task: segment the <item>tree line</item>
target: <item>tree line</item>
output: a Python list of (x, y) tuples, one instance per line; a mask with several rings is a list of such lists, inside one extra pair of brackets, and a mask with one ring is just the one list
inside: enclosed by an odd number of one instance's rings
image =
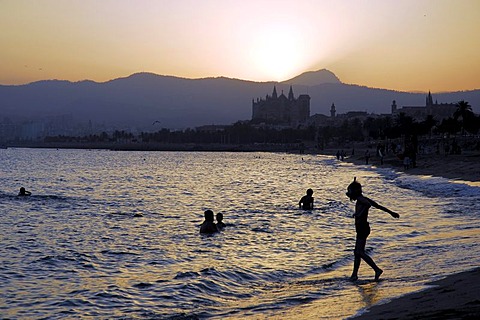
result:
[(376, 140), (381, 139), (393, 139), (410, 136), (441, 135), (476, 135), (480, 129), (480, 117), (474, 114), (468, 102), (460, 101), (457, 105), (457, 109), (451, 117), (438, 121), (431, 115), (427, 116), (423, 121), (417, 121), (411, 117), (401, 113), (395, 116), (369, 117), (363, 121), (357, 118), (351, 119), (346, 119), (340, 124), (318, 127), (311, 126), (298, 128), (279, 128), (257, 126), (249, 122), (238, 122), (226, 127), (222, 130), (208, 130), (188, 129), (179, 131), (164, 128), (156, 132), (143, 132), (136, 136), (131, 133), (117, 130), (110, 134), (105, 132), (77, 137), (59, 135), (45, 138), (45, 142), (131, 142), (154, 143), (187, 143), (250, 144), (260, 143), (279, 144), (290, 144), (305, 141), (314, 141), (324, 145), (334, 141), (341, 143), (351, 141), (358, 142), (370, 139)]

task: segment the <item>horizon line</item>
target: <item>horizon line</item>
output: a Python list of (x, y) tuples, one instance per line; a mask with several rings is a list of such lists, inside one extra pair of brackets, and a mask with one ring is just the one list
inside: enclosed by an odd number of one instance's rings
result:
[(290, 85), (310, 87), (327, 84), (339, 84), (363, 87), (371, 89), (375, 89), (406, 93), (421, 94), (428, 94), (429, 92), (437, 94), (462, 92), (475, 91), (480, 90), (480, 88), (455, 90), (456, 91), (434, 91), (430, 90), (426, 91), (420, 90), (402, 90), (379, 87), (370, 87), (366, 85), (351, 83), (347, 83), (343, 82), (337, 77), (335, 73), (325, 68), (315, 70), (311, 70), (303, 72), (298, 75), (286, 80), (278, 81), (274, 80), (260, 81), (230, 77), (222, 75), (190, 78), (182, 76), (155, 73), (151, 71), (138, 71), (126, 76), (122, 76), (103, 81), (98, 81), (90, 79), (77, 80), (61, 79), (54, 78), (37, 80), (20, 84), (4, 84), (0, 83), (0, 86), (9, 87), (27, 86), (33, 84), (44, 82), (66, 82), (74, 84), (84, 82), (92, 82), (98, 84), (103, 84), (118, 80), (127, 79), (133, 76), (145, 74), (148, 75), (152, 75), (160, 77), (174, 78), (188, 80), (224, 79), (255, 83), (264, 84), (272, 83), (273, 84), (282, 84), (289, 85), (287, 81), (300, 77), (305, 74), (310, 73), (314, 73), (322, 71), (327, 71), (333, 74), (339, 81), (339, 83), (327, 82), (316, 84), (315, 85), (291, 84)]

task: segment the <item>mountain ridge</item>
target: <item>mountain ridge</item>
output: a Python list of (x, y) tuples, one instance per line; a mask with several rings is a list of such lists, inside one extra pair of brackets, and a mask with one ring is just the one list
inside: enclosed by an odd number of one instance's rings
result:
[[(199, 126), (207, 124), (230, 124), (240, 120), (251, 120), (252, 100), (271, 95), (274, 85), (280, 91), (288, 92), (290, 85), (293, 87), (294, 95), (309, 94), (311, 98), (311, 115), (319, 113), (328, 115), (332, 103), (336, 104), (337, 113), (344, 113), (348, 111), (366, 111), (379, 114), (390, 113), (391, 101), (396, 100), (398, 106), (409, 105), (424, 106), (426, 93), (411, 93), (342, 83), (332, 72), (324, 69), (313, 72), (307, 72), (284, 82), (259, 82), (223, 77), (214, 77), (193, 79), (142, 72), (104, 82), (85, 80), (74, 82), (63, 80), (44, 80), (17, 86), (8, 86), (0, 85), (0, 123), (6, 118), (14, 120), (34, 120), (57, 115), (70, 115), (74, 121), (85, 123), (90, 121), (114, 127), (135, 128), (142, 130), (151, 130), (152, 119), (161, 121), (161, 125), (167, 128), (176, 129)], [(462, 100), (468, 101), (476, 113), (480, 104), (480, 90), (433, 94), (435, 100), (442, 102), (456, 102)]]
[[(363, 87), (371, 89), (377, 89), (405, 93), (424, 94), (428, 94), (428, 91), (423, 91), (419, 90), (409, 91), (390, 89), (379, 87), (372, 87), (365, 85), (344, 83), (334, 73), (327, 69), (320, 69), (315, 71), (307, 71), (290, 79), (282, 81), (258, 81), (235, 78), (224, 76), (216, 76), (196, 78), (190, 78), (171, 75), (167, 75), (150, 72), (136, 72), (124, 77), (120, 77), (104, 81), (98, 81), (87, 79), (75, 81), (60, 79), (45, 79), (31, 82), (25, 84), (5, 85), (0, 84), (0, 87), (21, 87), (31, 85), (46, 83), (61, 83), (78, 84), (83, 83), (104, 84), (124, 80), (149, 77), (152, 78), (163, 78), (175, 80), (190, 80), (194, 81), (209, 80), (217, 80), (221, 79), (258, 84), (266, 84), (264, 83), (291, 85), (302, 86), (311, 86), (311, 87), (323, 84), (332, 83), (342, 84)], [(432, 92), (432, 94), (439, 94), (461, 92), (470, 92), (480, 90), (480, 89), (477, 89), (450, 91), (444, 91)]]
[(288, 84), (295, 85), (314, 86), (327, 83), (342, 83), (338, 77), (332, 72), (326, 69), (322, 69), (315, 71), (308, 71), (288, 80), (281, 82)]

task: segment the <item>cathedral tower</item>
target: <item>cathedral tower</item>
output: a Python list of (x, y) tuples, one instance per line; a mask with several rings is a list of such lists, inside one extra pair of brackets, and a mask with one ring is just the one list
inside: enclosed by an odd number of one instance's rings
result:
[(335, 103), (332, 103), (330, 112), (331, 118), (335, 118), (336, 116), (336, 108), (334, 104)]

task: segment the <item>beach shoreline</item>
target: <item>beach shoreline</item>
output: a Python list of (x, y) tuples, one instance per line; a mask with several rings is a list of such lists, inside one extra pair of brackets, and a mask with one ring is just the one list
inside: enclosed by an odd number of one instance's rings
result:
[(386, 303), (374, 305), (371, 308), (359, 315), (354, 316), (348, 319), (362, 320), (365, 319), (478, 319), (480, 315), (480, 268), (477, 268), (459, 273), (450, 275), (440, 280), (428, 283), (426, 289), (396, 298)]
[[(480, 268), (473, 269), (447, 276), (440, 280), (428, 283), (425, 289), (398, 297), (384, 303), (376, 304), (360, 314), (347, 318), (356, 320), (371, 319), (478, 319), (480, 315)], [(401, 159), (395, 155), (391, 154), (386, 156), (382, 159), (376, 155), (375, 148), (360, 148), (355, 150), (355, 154), (351, 154), (344, 157), (343, 161), (361, 166), (369, 166), (377, 168), (389, 168), (396, 171), (411, 175), (440, 177), (454, 181), (480, 187), (480, 151), (467, 151), (461, 154), (454, 155), (434, 154), (418, 154), (415, 167), (405, 168)], [(335, 157), (339, 149), (329, 149), (323, 151), (324, 155)], [(364, 153), (368, 150), (371, 156), (367, 165)]]
[[(64, 143), (40, 143), (25, 143), (9, 145), (8, 148), (41, 148), (64, 149), (102, 149), (116, 151), (161, 151), (210, 152), (279, 152), (299, 154), (318, 154), (335, 158), (338, 152), (346, 150), (346, 155), (342, 160), (357, 165), (366, 165), (378, 168), (390, 168), (398, 172), (402, 172), (413, 175), (441, 177), (456, 181), (461, 181), (480, 186), (480, 150), (466, 150), (460, 154), (419, 153), (414, 166), (406, 169), (399, 154), (388, 153), (381, 159), (376, 153), (376, 149), (365, 144), (355, 146), (355, 150), (330, 147), (320, 150), (308, 145), (301, 147), (295, 144), (253, 144), (249, 145), (235, 144), (161, 143), (80, 143), (76, 142)], [(368, 149), (370, 156), (367, 165), (365, 159), (365, 153)]]
[[(459, 155), (418, 154), (416, 161), (416, 165), (409, 168), (405, 168), (401, 159), (396, 155), (390, 154), (383, 157), (383, 164), (381, 158), (375, 155), (375, 149), (362, 148), (355, 150), (355, 154), (344, 157), (344, 161), (357, 165), (362, 165), (380, 168), (390, 168), (398, 172), (402, 172), (406, 174), (422, 176), (430, 176), (441, 177), (452, 180), (462, 182), (466, 182), (480, 187), (480, 151), (467, 151)], [(336, 157), (337, 149), (327, 149), (322, 154)], [(367, 165), (365, 158), (365, 153), (368, 149), (371, 155)]]
[[(370, 319), (478, 319), (480, 315), (480, 268), (473, 269), (447, 276), (443, 279), (428, 283), (425, 289), (398, 297), (384, 303), (377, 304), (359, 314), (348, 318), (357, 320)], [(344, 161), (357, 165), (380, 168), (387, 168), (410, 175), (440, 177), (457, 182), (462, 182), (474, 186), (480, 186), (480, 151), (469, 151), (457, 155), (419, 154), (416, 160), (416, 166), (411, 168), (405, 168), (401, 159), (395, 155), (388, 155), (383, 158), (383, 164), (381, 158), (375, 155), (375, 149), (360, 148), (356, 150), (354, 155), (345, 156)], [(325, 150), (324, 154), (336, 157), (337, 149)], [(368, 149), (372, 156), (366, 165), (365, 153)]]

